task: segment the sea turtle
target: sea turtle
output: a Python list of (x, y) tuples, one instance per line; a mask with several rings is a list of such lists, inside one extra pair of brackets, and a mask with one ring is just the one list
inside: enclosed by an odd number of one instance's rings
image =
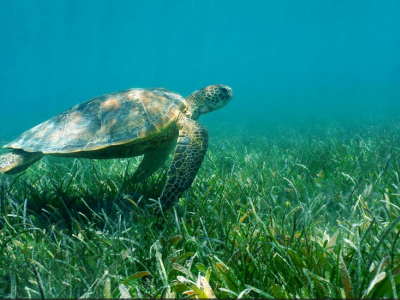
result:
[(190, 187), (201, 165), (208, 146), (208, 134), (206, 128), (197, 121), (200, 115), (223, 107), (234, 97), (231, 87), (220, 84), (209, 86), (194, 92), (185, 98), (179, 94), (163, 88), (134, 88), (96, 97), (75, 106), (65, 111), (21, 134), (18, 138), (3, 147), (14, 149), (0, 156), (0, 173), (13, 174), (23, 171), (46, 155), (96, 159), (121, 158), (145, 155), (133, 176), (133, 180), (144, 180), (163, 165), (175, 145), (175, 153), (167, 175), (167, 181), (160, 198), (162, 205), (166, 208), (170, 207), (181, 194)]

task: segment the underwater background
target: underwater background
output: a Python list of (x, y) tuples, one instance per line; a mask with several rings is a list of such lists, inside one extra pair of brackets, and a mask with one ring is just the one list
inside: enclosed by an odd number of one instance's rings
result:
[[(9, 142), (24, 131), (77, 104), (96, 96), (134, 87), (164, 87), (185, 96), (212, 83), (232, 86), (234, 98), (225, 108), (200, 117), (211, 135), (207, 153), (194, 182), (171, 209), (157, 212), (158, 199), (165, 185), (172, 155), (160, 169), (145, 180), (136, 180), (134, 174), (142, 158), (91, 160), (47, 156), (19, 174), (0, 174), (0, 299), (39, 298), (200, 298), (347, 299), (400, 299), (400, 0), (385, 1), (184, 0), (124, 0), (22, 0), (14, 1), (0, 0), (0, 146)], [(2, 166), (8, 166), (13, 155), (0, 147)]]
[(104, 1), (67, 1), (63, 0), (23, 1), (2, 1), (0, 3), (0, 118), (1, 136), (11, 138), (58, 113), (74, 105), (99, 95), (133, 87), (165, 87), (186, 96), (204, 86), (221, 83), (232, 87), (236, 98), (225, 108), (200, 119), (212, 130), (222, 124), (248, 125), (261, 123), (265, 121), (284, 122), (295, 119), (356, 117), (361, 119), (366, 116), (397, 117), (400, 106), (400, 1), (378, 1), (240, 1), (236, 0), (202, 1), (191, 0), (167, 1), (158, 0)]

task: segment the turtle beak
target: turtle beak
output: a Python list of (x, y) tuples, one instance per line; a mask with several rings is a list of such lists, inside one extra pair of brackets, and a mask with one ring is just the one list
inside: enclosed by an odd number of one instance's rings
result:
[(230, 99), (233, 99), (234, 95), (233, 96), (233, 92), (231, 88), (229, 88), (228, 91), (228, 95)]

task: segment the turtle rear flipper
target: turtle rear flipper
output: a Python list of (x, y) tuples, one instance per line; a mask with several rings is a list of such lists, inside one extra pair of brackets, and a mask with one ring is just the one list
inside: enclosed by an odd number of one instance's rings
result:
[(10, 152), (0, 155), (0, 173), (13, 174), (23, 171), (42, 158), (43, 154), (38, 152), (32, 153), (21, 150), (17, 149), (19, 150), (14, 150)]
[(208, 145), (208, 133), (206, 128), (196, 121), (181, 114), (177, 120), (177, 124), (179, 128), (179, 136), (173, 160), (169, 169), (167, 177), (167, 181), (161, 196), (161, 204), (164, 210), (172, 206), (182, 193), (190, 187), (201, 165), (206, 153)]

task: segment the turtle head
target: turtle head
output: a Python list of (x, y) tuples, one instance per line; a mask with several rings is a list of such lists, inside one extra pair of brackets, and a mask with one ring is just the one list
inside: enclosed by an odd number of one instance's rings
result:
[(233, 98), (233, 92), (231, 88), (225, 85), (220, 84), (216, 85), (212, 85), (196, 91), (186, 98), (188, 105), (188, 109), (187, 113), (190, 118), (197, 119), (201, 113), (202, 114), (208, 113), (223, 107)]

